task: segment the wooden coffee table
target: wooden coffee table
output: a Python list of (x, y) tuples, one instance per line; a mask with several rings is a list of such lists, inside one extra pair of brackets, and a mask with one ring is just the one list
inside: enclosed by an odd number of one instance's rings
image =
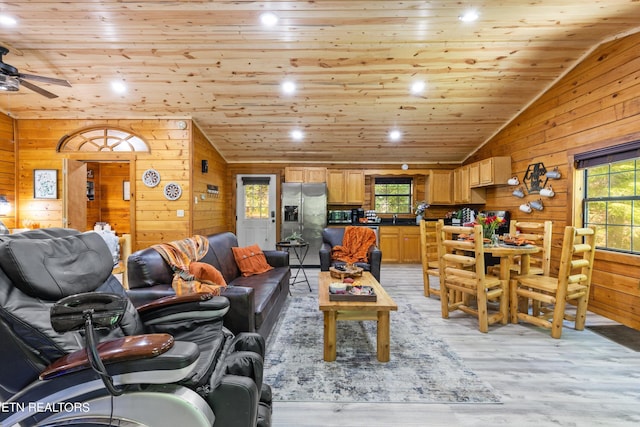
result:
[(390, 310), (397, 311), (398, 307), (374, 277), (368, 272), (364, 272), (362, 276), (356, 279), (356, 284), (373, 287), (377, 297), (376, 302), (340, 301), (329, 301), (329, 284), (338, 280), (331, 277), (330, 272), (319, 272), (319, 309), (324, 312), (324, 361), (336, 361), (336, 320), (351, 320), (355, 321), (370, 320), (377, 320), (377, 360), (381, 362), (388, 362), (390, 358)]

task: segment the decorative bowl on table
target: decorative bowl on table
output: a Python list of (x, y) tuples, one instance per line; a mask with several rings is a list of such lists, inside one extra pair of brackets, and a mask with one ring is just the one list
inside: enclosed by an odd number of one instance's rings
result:
[(363, 268), (348, 264), (340, 267), (340, 265), (333, 267), (333, 266), (329, 268), (330, 273), (333, 278), (343, 279), (347, 277), (358, 277), (362, 276), (363, 272)]

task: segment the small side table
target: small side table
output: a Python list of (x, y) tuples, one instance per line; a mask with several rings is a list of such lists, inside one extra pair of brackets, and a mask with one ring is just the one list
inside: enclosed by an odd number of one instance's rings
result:
[[(276, 249), (287, 251), (290, 255), (292, 254), (299, 263), (298, 267), (294, 275), (291, 279), (290, 285), (293, 286), (298, 283), (306, 283), (311, 293), (312, 290), (303, 264), (309, 249), (309, 243), (297, 241), (283, 241), (276, 243)], [(302, 271), (302, 277), (297, 278)]]

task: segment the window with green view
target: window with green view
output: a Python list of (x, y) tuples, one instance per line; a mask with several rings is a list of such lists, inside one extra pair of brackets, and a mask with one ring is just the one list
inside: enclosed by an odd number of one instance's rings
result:
[(412, 213), (412, 178), (376, 178), (374, 188), (374, 208), (377, 213), (390, 214), (401, 214)]
[(629, 159), (584, 168), (583, 222), (585, 226), (590, 225), (597, 225), (597, 238), (596, 243), (598, 248), (622, 252), (640, 254), (640, 157)]
[(269, 185), (256, 184), (244, 185), (245, 197), (245, 219), (267, 219), (269, 216)]

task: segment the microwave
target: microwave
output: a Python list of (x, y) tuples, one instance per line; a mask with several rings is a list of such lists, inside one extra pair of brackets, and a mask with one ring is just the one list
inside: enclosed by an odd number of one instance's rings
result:
[(329, 210), (328, 213), (327, 220), (328, 224), (351, 224), (351, 210)]

